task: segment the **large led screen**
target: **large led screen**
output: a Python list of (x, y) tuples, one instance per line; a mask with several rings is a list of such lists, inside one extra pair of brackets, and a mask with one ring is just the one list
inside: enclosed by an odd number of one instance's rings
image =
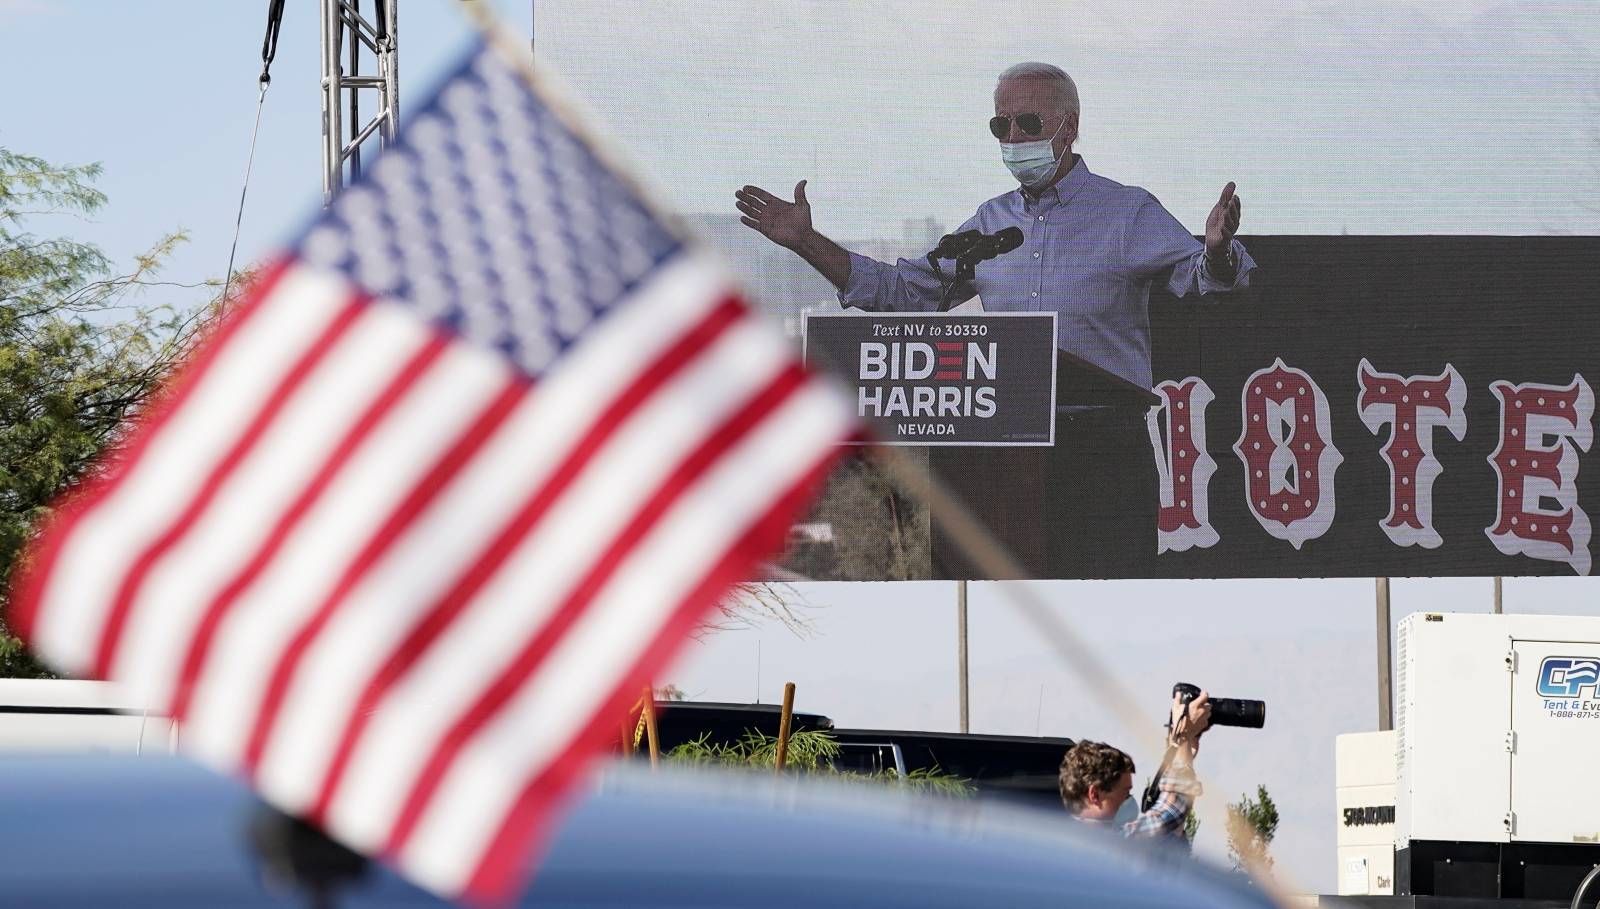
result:
[(623, 16), (599, 0), (544, 0), (535, 6), (535, 49), (596, 111), (605, 144), (639, 167), (686, 229), (720, 250), (745, 289), (818, 364), (850, 385), (873, 439), (852, 449), (774, 574), (827, 580), (986, 577), (956, 546), (948, 524), (889, 478), (877, 456), (890, 447), (963, 501), (1034, 578), (1590, 574), (1600, 496), (1592, 383), (1599, 381), (1600, 145), (1600, 8), (1586, 2), (1111, 3), (669, 2), (635, 5)]

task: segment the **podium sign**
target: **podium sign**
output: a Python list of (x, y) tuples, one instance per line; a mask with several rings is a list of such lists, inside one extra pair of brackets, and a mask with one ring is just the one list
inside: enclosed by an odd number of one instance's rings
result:
[(859, 414), (876, 432), (875, 444), (930, 446), (1049, 446), (1054, 444), (1056, 369), (1056, 314), (1050, 313), (923, 314), (919, 313), (807, 314), (803, 324), (804, 355), (808, 364), (839, 376), (852, 386)]

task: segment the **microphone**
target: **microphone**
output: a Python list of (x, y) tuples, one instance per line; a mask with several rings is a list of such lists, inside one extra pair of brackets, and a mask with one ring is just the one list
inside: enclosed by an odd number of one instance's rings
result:
[[(943, 289), (938, 311), (944, 311), (960, 301), (955, 296), (964, 289), (970, 297), (976, 264), (1016, 249), (1024, 242), (1024, 234), (1019, 227), (1008, 227), (988, 236), (977, 229), (944, 236), (926, 258)], [(940, 259), (955, 259), (956, 269), (953, 279), (945, 277), (938, 263)]]
[(1024, 241), (1024, 235), (1020, 228), (1014, 226), (1005, 228), (992, 235), (984, 235), (958, 258), (973, 264), (991, 259), (1014, 250), (1021, 246)]
[(1010, 252), (1020, 247), (1024, 241), (1024, 235), (1020, 228), (1012, 226), (1001, 230), (994, 235), (996, 243), (994, 254), (998, 255)]
[(957, 259), (963, 256), (978, 242), (986, 236), (980, 231), (973, 229), (943, 236), (929, 256), (935, 259)]

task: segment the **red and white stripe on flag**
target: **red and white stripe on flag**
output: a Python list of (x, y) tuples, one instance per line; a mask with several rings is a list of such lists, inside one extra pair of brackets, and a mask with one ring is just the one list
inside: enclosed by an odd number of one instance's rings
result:
[[(630, 249), (622, 230), (652, 228), (618, 184), (558, 170), (595, 164), (481, 48), (378, 165), (370, 184), (350, 190), (201, 350), (105, 476), (67, 503), (42, 538), (16, 597), (15, 624), (37, 650), (67, 673), (116, 680), (181, 722), (181, 744), (211, 766), (243, 775), (280, 809), (312, 819), (351, 847), (390, 858), (406, 875), (440, 894), (498, 902), (516, 890), (565, 790), (647, 681), (717, 598), (777, 547), (842, 439), (856, 431), (849, 400), (802, 369), (789, 345), (744, 306), (716, 266), (670, 243)], [(509, 157), (496, 168), (471, 130), (527, 131), (488, 145)], [(584, 256), (586, 241), (604, 245), (616, 262)], [(497, 214), (493, 197), (521, 201)]]

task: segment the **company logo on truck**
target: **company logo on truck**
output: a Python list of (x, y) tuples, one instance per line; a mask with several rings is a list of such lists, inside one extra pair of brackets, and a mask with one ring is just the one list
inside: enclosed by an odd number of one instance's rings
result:
[(1541, 696), (1549, 698), (1573, 698), (1582, 697), (1585, 688), (1591, 696), (1600, 697), (1597, 687), (1600, 683), (1600, 659), (1589, 657), (1571, 657), (1551, 656), (1543, 659), (1539, 673), (1537, 690)]
[(1542, 706), (1550, 717), (1558, 719), (1600, 721), (1600, 658), (1584, 656), (1549, 656), (1542, 660), (1537, 680), (1537, 692), (1542, 700)]
[(1549, 656), (1542, 660), (1538, 677), (1537, 690), (1545, 710), (1551, 718), (1586, 720), (1600, 720), (1600, 657)]

